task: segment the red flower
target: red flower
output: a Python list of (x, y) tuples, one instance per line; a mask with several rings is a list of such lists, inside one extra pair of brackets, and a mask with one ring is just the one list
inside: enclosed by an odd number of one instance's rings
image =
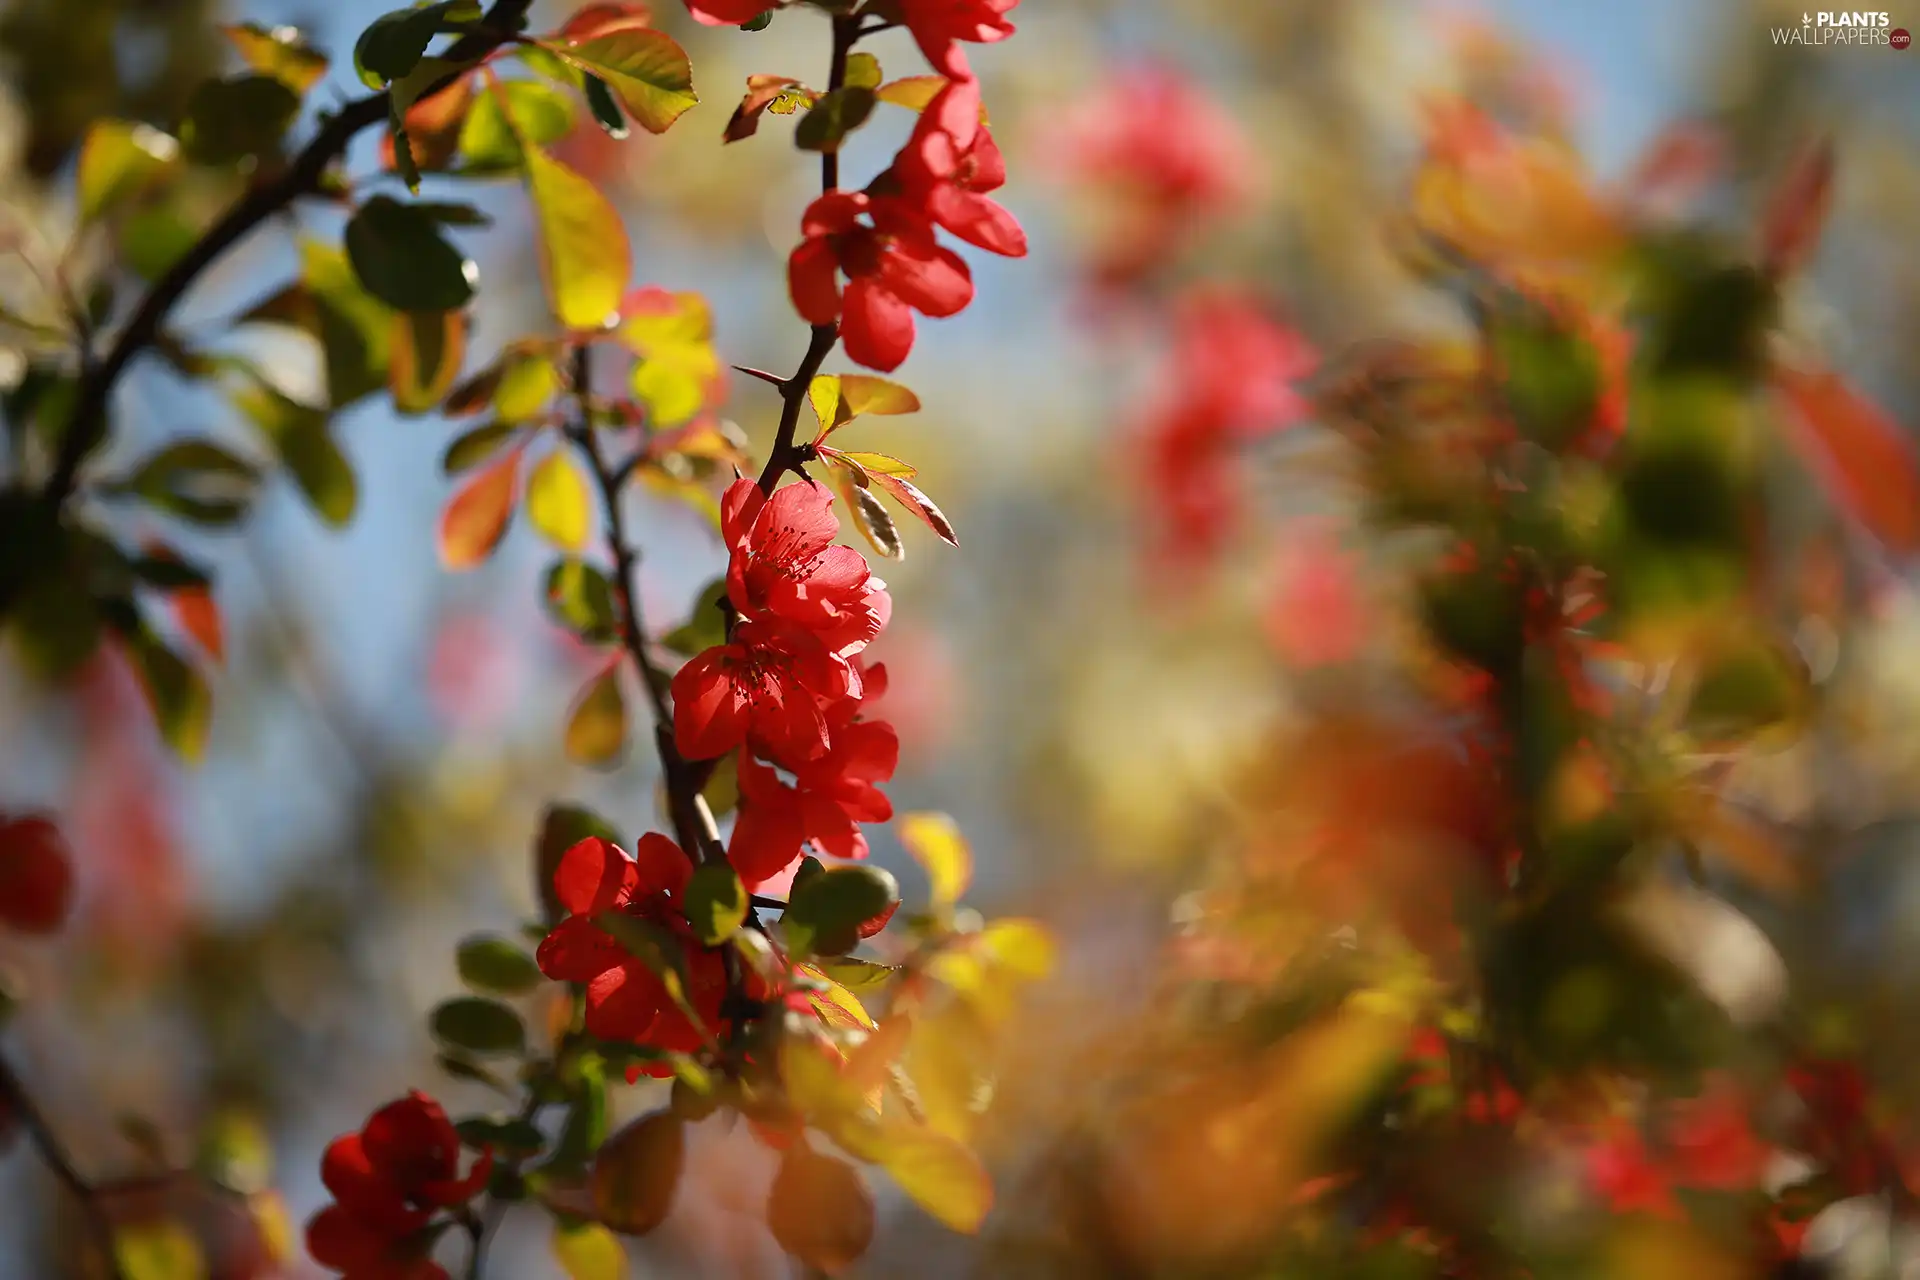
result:
[(950, 81), (923, 110), (910, 140), (890, 168), (902, 198), (953, 234), (988, 251), (1011, 257), (1027, 255), (1026, 233), (1008, 211), (986, 195), (1006, 184), (1006, 164), (998, 146), (980, 120), (981, 104), (978, 81)]
[(1232, 481), (1236, 451), (1246, 439), (1288, 427), (1305, 416), (1310, 406), (1293, 385), (1315, 367), (1318, 356), (1297, 332), (1273, 322), (1254, 301), (1229, 293), (1202, 291), (1187, 297), (1176, 314), (1174, 344), (1147, 427), (1143, 458), (1145, 479), (1166, 509), (1163, 519), (1171, 551), (1182, 558), (1204, 557), (1218, 548), (1238, 511)]
[(69, 914), (73, 898), (73, 876), (71, 854), (59, 830), (51, 820), (37, 814), (14, 818), (0, 817), (0, 923), (29, 934), (48, 934), (58, 929)]
[(446, 1274), (425, 1255), (430, 1244), (420, 1237), (438, 1210), (461, 1205), (483, 1189), (492, 1171), (492, 1155), (484, 1150), (465, 1178), (459, 1177), (460, 1139), (438, 1102), (415, 1090), (375, 1112), (361, 1131), (339, 1137), (327, 1148), (322, 1161), (322, 1181), (336, 1200), (308, 1223), (308, 1245), (314, 1257), (325, 1265), (367, 1280), (438, 1280)]
[(1588, 1177), (1595, 1191), (1616, 1214), (1644, 1213), (1664, 1217), (1675, 1217), (1679, 1212), (1668, 1177), (1652, 1160), (1638, 1131), (1623, 1125), (1612, 1136), (1587, 1149), (1586, 1160)]
[(766, 0), (685, 0), (688, 11), (698, 21), (707, 25), (741, 25), (753, 20), (776, 6)]
[(735, 627), (732, 640), (704, 651), (681, 668), (672, 681), (676, 743), (682, 755), (691, 760), (713, 759), (747, 743), (781, 763), (792, 764), (819, 758), (829, 747), (828, 721), (822, 708), (861, 693), (857, 670), (828, 649), (815, 634), (778, 617), (745, 618)]
[[(968, 267), (960, 257), (936, 244), (931, 224), (896, 200), (873, 201), (866, 193), (833, 191), (814, 201), (802, 219), (803, 242), (792, 252), (789, 264), (790, 290), (798, 313), (815, 326), (841, 321), (847, 353), (855, 362), (884, 372), (897, 368), (910, 352), (914, 338), (913, 310), (935, 318), (958, 314), (973, 298), (973, 285)], [(849, 278), (843, 300), (837, 278), (842, 271)], [(872, 220), (870, 227), (858, 221), (864, 214)]]
[(1699, 1097), (1675, 1102), (1665, 1128), (1670, 1160), (1679, 1181), (1690, 1186), (1730, 1189), (1750, 1188), (1759, 1185), (1773, 1151), (1753, 1129), (1751, 1104), (1730, 1081), (1720, 1080)]
[(722, 533), (731, 553), (728, 575), (728, 596), (744, 618), (770, 614), (813, 632), (832, 653), (845, 657), (861, 650), (880, 632), (890, 614), (890, 598), (859, 552), (833, 543), (840, 526), (830, 509), (832, 499), (826, 489), (811, 483), (790, 484), (767, 499), (753, 480), (742, 478), (731, 485), (722, 502)]
[(570, 914), (550, 932), (537, 951), (538, 965), (549, 979), (586, 984), (586, 1030), (599, 1038), (640, 1044), (668, 1051), (694, 1052), (703, 1046), (703, 1034), (674, 1000), (652, 968), (595, 923), (595, 917), (616, 912), (654, 927), (683, 948), (688, 981), (685, 995), (708, 1029), (718, 1032), (727, 980), (720, 953), (700, 947), (685, 920), (681, 896), (691, 875), (691, 862), (678, 845), (664, 835), (649, 833), (641, 838), (632, 857), (602, 838), (580, 840), (564, 853), (554, 878), (557, 899)]
[(788, 786), (772, 768), (744, 752), (739, 760), (740, 812), (729, 845), (729, 860), (750, 889), (776, 877), (798, 859), (805, 844), (830, 857), (854, 859), (866, 857), (869, 847), (858, 823), (889, 821), (893, 815), (891, 803), (875, 784), (891, 779), (898, 762), (898, 740), (891, 725), (884, 722), (856, 722), (832, 729), (832, 747), (824, 757), (793, 769), (794, 783)]
[(972, 72), (964, 54), (957, 46), (957, 42), (995, 43), (1015, 33), (1015, 28), (1004, 16), (1019, 5), (1020, 0), (897, 0), (902, 20), (929, 61), (943, 75), (952, 80), (971, 80)]

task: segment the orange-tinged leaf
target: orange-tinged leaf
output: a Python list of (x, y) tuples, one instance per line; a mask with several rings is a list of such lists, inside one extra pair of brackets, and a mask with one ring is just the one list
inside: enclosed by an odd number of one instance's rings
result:
[(857, 997), (842, 985), (832, 980), (818, 967), (804, 964), (796, 967), (797, 971), (825, 985), (824, 990), (809, 993), (809, 999), (815, 1010), (829, 1026), (870, 1030), (876, 1025)]
[(968, 1147), (951, 1137), (926, 1127), (901, 1127), (889, 1131), (882, 1140), (881, 1163), (901, 1189), (950, 1230), (970, 1234), (977, 1231), (993, 1204), (993, 1188), (984, 1166)]
[[(731, 143), (754, 135), (757, 131), (761, 115), (778, 100), (799, 84), (797, 80), (787, 77), (768, 75), (750, 75), (747, 79), (748, 90), (725, 128), (724, 143)], [(810, 97), (812, 91), (805, 91)]]
[(933, 501), (909, 480), (899, 475), (876, 472), (871, 474), (872, 482), (881, 487), (949, 544), (957, 546), (957, 537), (951, 524)]
[(690, 61), (681, 46), (665, 33), (645, 27), (626, 26), (603, 31), (575, 43), (546, 46), (566, 60), (600, 77), (613, 90), (636, 122), (653, 134), (663, 133), (681, 115), (700, 100), (693, 88)]
[(592, 504), (588, 481), (571, 454), (563, 449), (558, 449), (543, 458), (529, 476), (525, 501), (529, 522), (545, 537), (563, 550), (579, 551), (586, 545), (590, 531)]
[(1051, 973), (1056, 963), (1057, 946), (1051, 933), (1037, 921), (1023, 918), (1008, 918), (990, 922), (975, 938), (975, 945), (1005, 974), (1023, 980), (1039, 980)]
[(617, 761), (624, 751), (627, 734), (627, 711), (619, 677), (622, 658), (618, 656), (584, 687), (570, 710), (564, 738), (565, 753), (571, 761), (588, 765), (606, 765)]
[(224, 635), (222, 617), (210, 590), (204, 587), (183, 589), (170, 594), (169, 603), (178, 624), (216, 663), (224, 660)]
[[(868, 486), (869, 481), (856, 465), (835, 465), (831, 471), (832, 480), (850, 516), (863, 535), (878, 554), (887, 559), (901, 559), (905, 552), (896, 523), (888, 510)], [(822, 455), (831, 463), (839, 462), (841, 455), (822, 449)]]
[(1798, 155), (1780, 185), (1773, 191), (1762, 219), (1760, 231), (1762, 260), (1768, 271), (1776, 275), (1786, 275), (1805, 263), (1815, 249), (1831, 203), (1836, 158), (1831, 142), (1823, 139)]
[(604, 0), (584, 5), (576, 10), (554, 34), (554, 38), (564, 43), (588, 40), (623, 28), (649, 26), (652, 17), (647, 6), (627, 0)]
[(1910, 439), (1889, 416), (1831, 372), (1804, 372), (1782, 368), (1775, 373), (1775, 388), (1789, 407), (1791, 436), (1803, 460), (1820, 476), (1835, 499), (1879, 539), (1896, 550), (1908, 553), (1920, 547), (1920, 460)]
[(515, 448), (471, 477), (454, 495), (442, 512), (439, 533), (441, 559), (448, 569), (459, 570), (475, 567), (489, 557), (506, 531), (514, 506), (522, 447)]
[(615, 315), (631, 271), (631, 251), (626, 231), (616, 210), (588, 179), (536, 148), (525, 146), (526, 177), (534, 205), (543, 275), (554, 311), (564, 325), (572, 329), (600, 330)]
[(253, 23), (224, 25), (219, 28), (247, 64), (255, 70), (279, 79), (297, 93), (303, 94), (323, 77), (329, 65), (328, 58), (309, 45), (297, 29), (290, 26), (277, 26), (270, 29)]
[(457, 310), (438, 313), (395, 312), (391, 321), (389, 383), (396, 409), (405, 414), (422, 414), (433, 408), (452, 389), (464, 363), (468, 326), (467, 314)]
[[(457, 81), (438, 94), (416, 101), (407, 108), (402, 117), (416, 167), (422, 171), (446, 170), (458, 153), (461, 132), (478, 95), (475, 77), (469, 76)], [(380, 163), (383, 170), (397, 169), (393, 135), (390, 129), (382, 133), (380, 141)]]
[(917, 812), (903, 815), (898, 826), (899, 837), (908, 851), (925, 870), (931, 883), (932, 900), (937, 910), (948, 908), (957, 903), (970, 885), (974, 865), (970, 849), (952, 818), (944, 813)]

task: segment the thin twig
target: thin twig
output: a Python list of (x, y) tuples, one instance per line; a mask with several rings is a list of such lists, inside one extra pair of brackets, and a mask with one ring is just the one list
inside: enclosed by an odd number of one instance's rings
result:
[(124, 1280), (125, 1274), (116, 1252), (114, 1227), (100, 1194), (100, 1188), (79, 1172), (67, 1150), (8, 1062), (0, 1058), (0, 1107), (9, 1112), (24, 1131), (44, 1164), (79, 1203), (111, 1280)]
[[(340, 109), (276, 177), (249, 189), (149, 290), (100, 363), (80, 383), (74, 408), (41, 499), (48, 517), (56, 517), (74, 489), (80, 466), (104, 436), (107, 410), (113, 389), (133, 358), (153, 345), (170, 311), (204, 272), (228, 250), (264, 222), (290, 207), (300, 197), (320, 192), (327, 168), (344, 156), (354, 136), (389, 117), (390, 95), (384, 91), (353, 100)], [(496, 0), (482, 21), (488, 32), (466, 34), (440, 55), (453, 62), (475, 62), (503, 43), (497, 33), (520, 27), (533, 0)], [(456, 83), (467, 68), (442, 78), (419, 96), (423, 100)]]

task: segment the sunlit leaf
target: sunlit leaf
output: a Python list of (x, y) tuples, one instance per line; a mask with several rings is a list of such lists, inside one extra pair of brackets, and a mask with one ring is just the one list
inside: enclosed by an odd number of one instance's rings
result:
[(495, 936), (475, 936), (461, 941), (456, 953), (457, 968), (462, 981), (475, 990), (488, 994), (519, 995), (535, 989), (541, 982), (542, 976), (533, 958), (523, 948), (504, 938)]
[(881, 1161), (890, 1176), (914, 1201), (949, 1229), (970, 1234), (978, 1231), (993, 1203), (993, 1185), (978, 1157), (964, 1143), (930, 1128), (900, 1126), (887, 1131), (881, 1147)]
[(553, 84), (529, 80), (515, 80), (488, 87), (467, 113), (458, 137), (459, 172), (478, 175), (511, 173), (523, 168), (526, 148), (536, 148), (566, 136), (574, 126), (575, 106), (570, 96)]
[(489, 557), (505, 533), (514, 507), (521, 450), (518, 446), (460, 486), (443, 510), (439, 527), (439, 546), (443, 565), (455, 571), (475, 567)]
[(220, 30), (248, 65), (255, 70), (278, 78), (297, 93), (303, 94), (323, 77), (329, 65), (328, 58), (308, 43), (296, 28), (282, 25), (270, 28), (250, 23), (221, 25)]
[(900, 841), (926, 871), (931, 884), (932, 901), (936, 911), (948, 908), (958, 903), (972, 880), (973, 860), (971, 852), (953, 819), (942, 813), (918, 812), (902, 815), (897, 828)]
[(197, 761), (203, 756), (211, 721), (211, 695), (201, 674), (141, 625), (125, 636), (127, 653), (136, 672), (163, 741), (184, 760)]
[(180, 147), (170, 135), (144, 124), (110, 119), (96, 122), (89, 129), (82, 144), (77, 168), (77, 191), (81, 221), (91, 221), (145, 191), (177, 165)]
[(957, 537), (949, 521), (928, 496), (904, 477), (883, 472), (871, 473), (872, 483), (884, 489), (912, 514), (924, 523), (946, 542), (958, 546)]
[(697, 938), (709, 945), (716, 945), (730, 937), (745, 919), (749, 904), (746, 890), (730, 866), (720, 862), (705, 863), (695, 870), (684, 891), (685, 915)]
[(449, 475), (454, 475), (486, 460), (515, 438), (519, 429), (512, 423), (489, 422), (465, 432), (450, 443), (442, 458), (442, 470)]
[[(944, 77), (937, 75), (923, 75), (903, 78), (880, 85), (874, 91), (877, 100), (905, 107), (917, 113), (923, 112), (933, 99), (949, 83)], [(979, 113), (982, 125), (990, 123), (984, 102)]]
[(747, 77), (747, 92), (727, 124), (724, 134), (724, 142), (731, 143), (753, 136), (757, 132), (761, 115), (778, 100), (789, 96), (796, 87), (802, 88), (810, 105), (813, 96), (810, 90), (805, 90), (791, 77), (757, 74)]
[(630, 0), (594, 0), (575, 10), (553, 34), (553, 39), (563, 43), (583, 41), (628, 27), (648, 27), (651, 23), (651, 13), (646, 5)]
[(390, 345), (389, 383), (396, 409), (403, 414), (421, 414), (433, 409), (451, 388), (464, 364), (468, 319), (462, 311), (450, 311), (438, 313), (406, 312), (394, 315)]
[(616, 656), (615, 660), (593, 677), (581, 691), (569, 712), (564, 738), (565, 752), (569, 760), (585, 765), (604, 766), (617, 762), (625, 750), (628, 725), (627, 708), (620, 681), (621, 658)]
[(865, 123), (872, 111), (876, 98), (873, 89), (857, 87), (845, 87), (826, 93), (814, 102), (795, 130), (795, 144), (804, 150), (829, 153), (837, 152), (848, 135)]
[(616, 312), (631, 272), (630, 249), (625, 229), (612, 205), (589, 180), (534, 147), (526, 152), (527, 178), (535, 209), (543, 276), (553, 308), (563, 324), (572, 329), (600, 329)]
[(358, 483), (351, 466), (331, 435), (327, 411), (297, 402), (257, 377), (234, 393), (234, 402), (251, 418), (269, 440), (313, 509), (327, 523), (337, 528), (346, 525), (357, 507)]
[[(459, 153), (466, 120), (477, 103), (476, 78), (466, 75), (438, 93), (415, 101), (402, 112), (401, 121), (417, 170), (440, 171), (448, 168)], [(391, 129), (381, 137), (381, 166), (389, 171), (398, 169), (393, 133)], [(517, 164), (517, 148), (512, 161)]]
[(651, 133), (660, 134), (699, 100), (693, 88), (690, 61), (681, 46), (665, 33), (648, 28), (624, 27), (600, 33), (576, 43), (547, 46), (564, 58), (605, 81), (635, 121)]
[(723, 367), (712, 345), (712, 314), (703, 296), (692, 292), (673, 293), (650, 287), (636, 292), (625, 301), (619, 333), (623, 342), (641, 358), (632, 371), (631, 384), (634, 395), (648, 410), (650, 422), (656, 426), (675, 426), (696, 416), (717, 396)]
[(201, 1280), (209, 1274), (206, 1257), (194, 1235), (184, 1224), (170, 1219), (155, 1219), (116, 1229), (113, 1234), (114, 1259), (120, 1280)]
[(627, 1273), (625, 1250), (607, 1228), (597, 1223), (567, 1223), (555, 1221), (552, 1238), (552, 1253), (570, 1280), (621, 1280)]
[(589, 643), (604, 644), (618, 637), (620, 625), (616, 611), (612, 586), (605, 574), (597, 567), (570, 556), (555, 563), (546, 577), (544, 597), (549, 617)]
[(848, 57), (844, 79), (848, 86), (867, 89), (877, 89), (884, 78), (879, 61), (873, 54), (863, 51), (856, 51)]
[(592, 512), (592, 499), (586, 478), (570, 451), (558, 449), (550, 453), (537, 464), (528, 479), (525, 501), (527, 516), (533, 527), (551, 542), (564, 550), (577, 551), (585, 547), (590, 531)]

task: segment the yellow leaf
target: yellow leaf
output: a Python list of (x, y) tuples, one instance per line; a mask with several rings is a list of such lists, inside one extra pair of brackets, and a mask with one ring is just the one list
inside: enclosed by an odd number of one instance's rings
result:
[(969, 848), (953, 820), (943, 813), (922, 812), (903, 815), (898, 830), (900, 838), (910, 854), (926, 869), (932, 888), (932, 898), (936, 910), (943, 910), (957, 903), (970, 884), (973, 871), (973, 859)]
[(515, 357), (504, 364), (492, 401), (492, 409), (501, 422), (518, 423), (532, 419), (545, 407), (559, 387), (558, 376), (552, 361), (543, 352)]
[(570, 1280), (621, 1280), (627, 1273), (625, 1250), (612, 1233), (600, 1224), (587, 1222), (566, 1224), (556, 1222), (551, 1244), (554, 1256)]
[(527, 180), (535, 212), (543, 277), (556, 315), (569, 329), (602, 329), (616, 313), (631, 270), (631, 253), (626, 231), (616, 210), (588, 179), (536, 148), (524, 147)]
[(634, 119), (651, 133), (661, 134), (682, 114), (700, 100), (693, 88), (689, 59), (683, 49), (663, 32), (643, 27), (625, 27), (567, 46), (547, 46), (570, 62), (600, 76), (617, 95)]
[(177, 162), (180, 148), (174, 138), (145, 124), (109, 119), (93, 123), (84, 139), (78, 163), (77, 184), (81, 221), (90, 221), (153, 183)]
[(117, 1231), (114, 1236), (114, 1248), (119, 1274), (127, 1280), (204, 1280), (208, 1273), (205, 1258), (194, 1236), (181, 1223), (157, 1220)]
[(839, 375), (823, 375), (815, 377), (809, 385), (809, 400), (819, 422), (822, 436), (850, 419), (850, 415), (843, 416), (843, 408), (841, 396), (841, 380)]
[(623, 752), (627, 734), (627, 711), (619, 679), (620, 663), (617, 659), (585, 686), (570, 712), (564, 740), (566, 754), (569, 759), (581, 764), (602, 765), (615, 761)]
[[(902, 106), (916, 112), (924, 111), (938, 92), (947, 85), (946, 79), (938, 75), (909, 76), (881, 85), (875, 92), (878, 100)], [(979, 113), (982, 125), (990, 123), (984, 102)]]
[(631, 384), (635, 397), (647, 407), (653, 426), (674, 426), (695, 417), (706, 405), (718, 385), (722, 365), (711, 343), (712, 327), (711, 313), (704, 299), (696, 293), (672, 293), (659, 289), (647, 289), (628, 301), (620, 331), (621, 339), (642, 359), (633, 369)]
[(466, 481), (443, 510), (438, 533), (442, 561), (449, 569), (460, 570), (477, 566), (492, 553), (505, 531), (513, 509), (521, 450), (517, 447)]
[(592, 504), (587, 480), (569, 451), (557, 449), (542, 460), (529, 476), (526, 497), (527, 516), (533, 527), (549, 540), (564, 550), (579, 551), (586, 545), (590, 530)]
[(863, 1106), (860, 1091), (842, 1073), (841, 1066), (826, 1045), (811, 1037), (791, 1036), (783, 1039), (780, 1049), (781, 1082), (789, 1102), (801, 1113), (818, 1121), (853, 1113)]
[(866, 414), (895, 415), (918, 412), (922, 406), (918, 398), (909, 388), (876, 376), (850, 374), (840, 376), (840, 393), (851, 415), (858, 416)]
[(870, 475), (885, 475), (905, 478), (917, 475), (917, 468), (896, 457), (886, 454), (870, 452), (844, 452), (838, 455), (856, 464)]
[(304, 94), (324, 75), (329, 65), (328, 59), (310, 46), (297, 29), (289, 26), (264, 27), (250, 24), (223, 25), (220, 29), (247, 64), (255, 70), (280, 80), (297, 93)]
[(1029, 919), (1014, 918), (993, 921), (976, 936), (975, 945), (1004, 972), (1019, 979), (1034, 980), (1043, 978), (1052, 972), (1056, 958), (1056, 944), (1051, 934), (1040, 923)]
[(901, 1127), (887, 1132), (881, 1147), (881, 1163), (901, 1188), (932, 1216), (955, 1232), (976, 1233), (993, 1203), (993, 1188), (986, 1171), (973, 1151), (957, 1140), (927, 1127)]

